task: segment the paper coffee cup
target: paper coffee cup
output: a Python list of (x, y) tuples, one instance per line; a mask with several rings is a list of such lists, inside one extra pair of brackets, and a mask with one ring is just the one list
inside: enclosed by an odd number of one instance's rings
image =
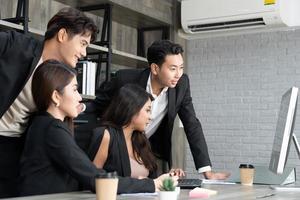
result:
[(113, 173), (108, 173), (98, 174), (95, 179), (96, 185), (96, 200), (116, 200), (117, 194), (118, 182), (118, 178), (116, 172), (111, 172)]
[(240, 168), (240, 180), (242, 185), (246, 185), (249, 186), (253, 185), (254, 174), (255, 170), (254, 166), (250, 164), (242, 164), (238, 167)]

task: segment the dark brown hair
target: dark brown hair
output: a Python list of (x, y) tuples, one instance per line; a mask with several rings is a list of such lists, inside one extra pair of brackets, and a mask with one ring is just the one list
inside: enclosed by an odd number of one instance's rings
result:
[[(108, 126), (112, 126), (115, 128), (122, 129), (123, 126), (129, 125), (132, 119), (142, 108), (149, 99), (153, 101), (153, 97), (142, 88), (140, 86), (133, 84), (127, 84), (122, 87), (114, 97), (111, 102), (109, 106), (103, 116), (103, 125)], [(148, 170), (153, 171), (157, 170), (156, 160), (154, 156), (149, 142), (144, 133), (135, 130), (132, 135), (131, 139), (133, 148), (134, 155), (137, 162), (144, 165)]]
[(149, 66), (153, 63), (158, 64), (156, 65), (161, 66), (165, 61), (166, 56), (169, 55), (175, 55), (182, 54), (184, 51), (181, 45), (174, 43), (168, 40), (160, 40), (153, 42), (147, 51), (147, 58)]
[[(52, 95), (55, 90), (62, 94), (63, 94), (65, 88), (72, 80), (76, 75), (76, 70), (56, 60), (47, 60), (39, 65), (34, 74), (32, 80), (32, 93), (34, 101), (37, 107), (38, 111), (46, 111), (52, 102)], [(67, 117), (66, 116), (65, 120), (72, 131), (73, 131), (73, 123), (71, 118)]]
[(88, 17), (82, 12), (74, 8), (68, 7), (70, 8), (64, 8), (62, 9), (50, 19), (47, 26), (47, 30), (45, 34), (45, 40), (48, 40), (54, 37), (59, 31), (59, 30), (63, 28), (66, 29), (67, 33), (72, 37), (77, 34), (85, 35), (86, 34), (91, 34), (91, 42), (95, 40), (98, 30), (92, 19)]

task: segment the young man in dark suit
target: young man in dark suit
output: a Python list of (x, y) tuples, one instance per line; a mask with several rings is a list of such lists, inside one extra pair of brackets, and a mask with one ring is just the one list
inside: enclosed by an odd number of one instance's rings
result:
[(16, 196), (17, 188), (17, 179), (19, 171), (19, 160), (23, 147), (23, 137), (21, 137), (26, 130), (30, 114), (37, 110), (33, 100), (31, 90), (31, 83), (32, 75), (39, 64), (48, 59), (56, 59), (75, 68), (77, 62), (81, 57), (86, 56), (86, 49), (89, 44), (96, 36), (97, 28), (92, 20), (76, 9), (66, 8), (59, 11), (48, 23), (44, 41), (39, 41), (27, 35), (21, 34), (15, 31), (1, 31), (0, 34), (0, 94), (0, 152), (0, 197), (7, 197)]
[(95, 109), (101, 114), (109, 103), (112, 97), (120, 87), (127, 83), (135, 83), (145, 88), (147, 92), (151, 93), (155, 99), (152, 104), (152, 120), (145, 132), (151, 143), (153, 150), (157, 157), (170, 163), (171, 147), (171, 136), (176, 115), (178, 114), (184, 126), (185, 131), (195, 163), (196, 168), (199, 173), (203, 173), (206, 178), (213, 179), (224, 179), (228, 177), (229, 173), (215, 173), (211, 171), (211, 163), (201, 125), (196, 116), (194, 109), (190, 92), (190, 88), (188, 76), (183, 73), (184, 65), (182, 56), (183, 50), (181, 46), (166, 40), (161, 40), (153, 43), (148, 49), (147, 56), (149, 68), (142, 70), (131, 69), (127, 70), (121, 70), (117, 72), (115, 77), (110, 82), (102, 84), (101, 90), (98, 94), (96, 99), (93, 103), (90, 108)]

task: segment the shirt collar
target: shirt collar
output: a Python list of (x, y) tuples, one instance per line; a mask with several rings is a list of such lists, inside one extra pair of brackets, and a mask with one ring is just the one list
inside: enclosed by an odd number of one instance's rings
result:
[[(153, 93), (151, 82), (151, 79), (152, 73), (150, 72), (147, 83), (146, 90), (148, 93), (149, 93), (155, 98), (158, 96), (154, 94)], [(159, 95), (166, 93), (168, 91), (168, 87), (164, 87), (160, 94)]]

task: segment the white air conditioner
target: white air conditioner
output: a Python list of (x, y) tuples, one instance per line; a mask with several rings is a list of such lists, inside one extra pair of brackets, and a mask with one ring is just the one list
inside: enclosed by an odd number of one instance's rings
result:
[(300, 0), (181, 0), (181, 21), (184, 32), (191, 34), (197, 34), (206, 33), (208, 34), (218, 32), (225, 32), (237, 30), (248, 30), (252, 28), (272, 27), (295, 26), (300, 26)]

